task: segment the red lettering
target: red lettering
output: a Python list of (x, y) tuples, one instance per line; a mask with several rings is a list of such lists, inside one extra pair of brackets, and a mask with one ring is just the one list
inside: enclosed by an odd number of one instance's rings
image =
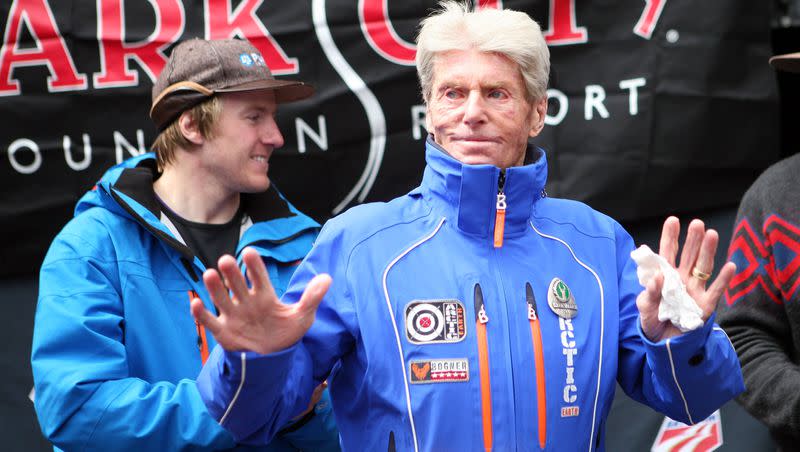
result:
[(369, 44), (380, 56), (389, 61), (402, 65), (412, 66), (415, 62), (416, 46), (399, 37), (392, 26), (388, 16), (387, 0), (359, 0), (359, 14), (363, 32)]
[(185, 16), (182, 4), (179, 0), (149, 0), (155, 11), (156, 23), (155, 30), (145, 41), (134, 43), (125, 43), (125, 26), (123, 0), (97, 0), (98, 10), (98, 40), (100, 48), (101, 72), (94, 74), (94, 87), (101, 88), (135, 86), (139, 84), (137, 71), (131, 70), (128, 63), (131, 59), (136, 60), (153, 82), (168, 60), (163, 50), (178, 39), (184, 30)]
[(299, 72), (299, 64), (296, 58), (289, 58), (270, 34), (255, 12), (264, 0), (242, 0), (234, 11), (232, 11), (231, 0), (205, 0), (205, 16), (206, 29), (205, 34), (207, 39), (228, 39), (237, 36), (246, 38), (260, 51), (272, 73), (276, 75), (295, 74)]
[[(374, 49), (376, 53), (385, 59), (397, 64), (411, 66), (415, 65), (416, 46), (400, 38), (394, 29), (388, 16), (387, 0), (359, 0), (359, 17), (363, 32), (369, 45)], [(481, 9), (491, 8), (502, 9), (502, 0), (479, 0), (476, 8)]]
[[(19, 81), (12, 78), (13, 68), (21, 66), (36, 66), (46, 64), (51, 74), (47, 79), (48, 91), (53, 92), (83, 89), (87, 87), (86, 75), (78, 73), (58, 28), (51, 10), (46, 0), (13, 0), (10, 7), (2, 48), (0, 50), (0, 96), (15, 95), (20, 94)], [(37, 44), (35, 48), (20, 49), (19, 44), (23, 23)]]
[(502, 9), (502, 0), (479, 0), (478, 5), (478, 9), (486, 9), (491, 8), (498, 9)]
[(585, 27), (576, 27), (575, 4), (575, 0), (550, 0), (549, 17), (549, 24), (548, 31), (543, 34), (548, 45), (563, 45), (583, 43), (587, 42), (588, 37), (588, 33)]
[(647, 39), (650, 39), (664, 7), (666, 0), (645, 0), (646, 4), (642, 15), (634, 28), (634, 33)]

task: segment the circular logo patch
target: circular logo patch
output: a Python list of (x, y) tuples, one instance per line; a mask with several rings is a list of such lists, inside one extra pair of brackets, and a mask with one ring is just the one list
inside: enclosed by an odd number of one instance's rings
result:
[(420, 342), (429, 342), (440, 336), (444, 327), (444, 317), (442, 312), (433, 305), (426, 303), (422, 303), (413, 307), (408, 314), (406, 320), (406, 327), (409, 335), (416, 340)]
[(567, 284), (558, 278), (554, 278), (551, 282), (548, 291), (548, 304), (552, 311), (561, 318), (568, 319), (574, 318), (577, 314), (578, 309), (573, 295)]

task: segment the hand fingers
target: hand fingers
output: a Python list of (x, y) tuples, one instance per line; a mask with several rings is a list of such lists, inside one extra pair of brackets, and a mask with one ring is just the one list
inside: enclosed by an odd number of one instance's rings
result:
[(221, 324), (219, 320), (216, 316), (206, 309), (202, 301), (198, 298), (194, 298), (191, 302), (190, 307), (191, 313), (198, 323), (202, 325), (206, 328), (216, 337), (218, 332), (221, 330)]
[(699, 272), (711, 275), (714, 269), (714, 259), (719, 240), (718, 233), (712, 229), (708, 229), (705, 233), (699, 253), (698, 257), (691, 270), (690, 277), (687, 286), (701, 288), (705, 287), (707, 280), (695, 275), (695, 270)]
[(659, 272), (648, 282), (644, 290), (637, 299), (637, 305), (640, 311), (645, 311), (654, 309), (658, 304), (661, 298), (661, 292), (663, 285), (663, 275)]
[(223, 255), (218, 261), (218, 267), (219, 271), (224, 277), (229, 289), (233, 292), (235, 298), (239, 301), (246, 301), (249, 297), (249, 289), (243, 275), (239, 269), (236, 259), (229, 255)]
[(326, 274), (319, 274), (312, 279), (307, 285), (300, 300), (297, 304), (293, 305), (296, 310), (303, 311), (307, 314), (315, 312), (331, 284), (332, 280), (330, 276)]
[(701, 307), (706, 315), (704, 319), (708, 317), (716, 308), (719, 300), (735, 274), (736, 270), (736, 265), (732, 262), (727, 262), (720, 271), (718, 276), (707, 290)]
[(216, 270), (210, 269), (203, 273), (203, 280), (211, 298), (220, 313), (228, 313), (233, 307), (233, 303), (230, 298), (227, 288), (225, 287), (219, 274)]
[(675, 265), (678, 249), (678, 238), (680, 230), (680, 223), (677, 217), (671, 216), (665, 220), (662, 230), (659, 247), (659, 253), (668, 263), (674, 267)]
[(270, 298), (277, 300), (277, 296), (271, 283), (267, 270), (261, 257), (256, 250), (248, 247), (244, 249), (242, 254), (246, 269), (247, 275), (255, 292), (264, 292)]
[(690, 223), (688, 228), (685, 242), (681, 254), (679, 272), (683, 275), (690, 275), (691, 270), (695, 264), (705, 235), (705, 229), (704, 224), (700, 219), (695, 219)]

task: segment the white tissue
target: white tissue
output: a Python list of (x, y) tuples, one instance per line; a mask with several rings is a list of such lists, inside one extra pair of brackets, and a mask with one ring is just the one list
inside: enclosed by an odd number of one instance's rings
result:
[(637, 264), (637, 276), (641, 285), (646, 287), (647, 283), (660, 271), (664, 276), (664, 282), (661, 293), (662, 297), (659, 308), (658, 317), (659, 321), (669, 321), (683, 332), (691, 331), (703, 326), (702, 311), (693, 298), (687, 293), (686, 288), (676, 269), (669, 265), (664, 258), (656, 254), (647, 245), (643, 245), (631, 252), (631, 257)]

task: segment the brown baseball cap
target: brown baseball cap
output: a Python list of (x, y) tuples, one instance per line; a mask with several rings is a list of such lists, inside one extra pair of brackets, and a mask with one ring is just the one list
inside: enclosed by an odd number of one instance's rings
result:
[(769, 62), (772, 67), (778, 70), (796, 73), (800, 73), (800, 51), (795, 53), (777, 55), (770, 58)]
[(159, 130), (163, 130), (183, 112), (217, 93), (261, 90), (265, 89), (274, 90), (278, 104), (309, 98), (314, 92), (313, 87), (299, 81), (274, 78), (259, 51), (247, 41), (238, 39), (218, 40), (191, 39), (180, 43), (173, 50), (165, 67), (159, 75), (152, 89), (152, 104), (150, 115)]

